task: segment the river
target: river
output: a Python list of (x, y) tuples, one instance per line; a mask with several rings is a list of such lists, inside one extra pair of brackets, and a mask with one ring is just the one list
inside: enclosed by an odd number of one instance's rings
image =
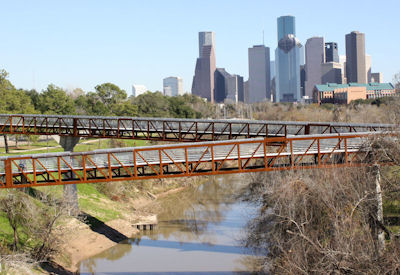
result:
[(244, 180), (244, 175), (229, 175), (216, 177), (197, 187), (190, 187), (181, 192), (167, 196), (159, 201), (159, 212), (158, 217), (159, 223), (156, 229), (152, 231), (145, 231), (140, 234), (80, 263), (80, 274), (227, 274), (250, 273), (252, 269), (252, 263), (255, 258), (250, 251), (241, 245), (241, 240), (243, 239), (246, 222), (256, 215), (256, 206), (242, 202), (238, 196)]

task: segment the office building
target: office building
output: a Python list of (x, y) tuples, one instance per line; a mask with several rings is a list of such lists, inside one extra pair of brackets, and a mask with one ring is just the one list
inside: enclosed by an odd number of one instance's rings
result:
[(215, 51), (215, 33), (213, 32), (199, 32), (199, 57), (201, 58), (203, 53), (202, 50), (203, 46), (213, 46)]
[(365, 57), (366, 67), (367, 83), (370, 83), (371, 81), (371, 63), (372, 63), (371, 59), (371, 55), (368, 55), (368, 53)]
[(325, 61), (325, 45), (323, 37), (313, 37), (308, 39), (305, 45), (305, 79), (306, 77), (305, 86), (305, 96), (311, 99), (312, 95), (314, 86), (322, 83), (321, 80), (322, 77), (321, 72), (321, 66)]
[(168, 77), (163, 79), (163, 87), (164, 95), (167, 96), (172, 96), (183, 95), (184, 91), (183, 90), (183, 82), (182, 78), (178, 77)]
[(333, 42), (329, 42), (325, 43), (325, 62), (334, 62), (339, 63), (338, 47), (337, 43)]
[(270, 61), (270, 78), (271, 82), (272, 80), (275, 76), (275, 61)]
[(302, 51), (302, 46), (300, 42), (296, 37), (295, 26), (295, 18), (292, 16), (282, 16), (277, 19), (278, 27), (278, 46), (275, 52), (275, 63), (276, 69), (275, 73), (276, 87), (276, 102), (295, 102), (300, 101), (301, 97), (300, 86), (301, 77), (300, 72), (300, 63)]
[(340, 55), (339, 58), (339, 62), (341, 66), (342, 72), (342, 82), (343, 84), (347, 83), (346, 70), (346, 56), (344, 55)]
[(270, 80), (270, 48), (263, 45), (257, 45), (248, 49), (249, 70), (248, 91), (248, 97), (249, 103), (266, 101), (271, 101)]
[(325, 63), (321, 64), (321, 83), (319, 84), (333, 83), (342, 84), (343, 82), (342, 66), (340, 63), (334, 62), (327, 62), (329, 63)]
[(217, 68), (215, 72), (215, 83), (214, 98), (215, 102), (222, 103), (224, 102), (229, 103), (236, 103), (240, 101), (243, 102), (244, 100), (244, 88), (243, 77), (236, 75), (232, 75), (227, 72), (224, 68)]
[(147, 88), (143, 85), (139, 85), (135, 84), (133, 85), (132, 86), (132, 94), (135, 98), (136, 97), (147, 92)]
[(367, 83), (366, 63), (365, 44), (365, 34), (357, 31), (354, 31), (346, 35), (346, 75), (348, 83), (354, 82), (355, 83)]
[(227, 87), (226, 89), (227, 82), (226, 84), (227, 80), (228, 79), (232, 76), (223, 68), (217, 68), (215, 72), (215, 77), (214, 84), (215, 82), (214, 95), (214, 102), (219, 103), (225, 102), (224, 101), (226, 97), (226, 93)]
[(383, 74), (378, 72), (379, 73), (371, 73), (371, 81), (369, 82), (376, 83), (382, 83), (383, 81)]
[(193, 78), (192, 87), (192, 94), (205, 98), (209, 101), (214, 102), (214, 74), (216, 69), (215, 46), (215, 36), (213, 32), (199, 32), (199, 48), (200, 54), (196, 61), (195, 74)]

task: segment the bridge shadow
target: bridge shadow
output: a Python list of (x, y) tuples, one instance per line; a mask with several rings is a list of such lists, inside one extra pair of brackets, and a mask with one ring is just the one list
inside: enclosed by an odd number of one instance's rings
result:
[(89, 226), (91, 230), (99, 234), (103, 235), (113, 242), (118, 243), (124, 240), (128, 239), (128, 237), (111, 227), (107, 225), (102, 221), (85, 212), (81, 211), (78, 215), (78, 219), (80, 220)]
[(80, 273), (74, 272), (72, 272), (67, 270), (61, 266), (53, 262), (44, 262), (40, 264), (40, 267), (49, 274), (69, 275), (75, 275)]
[(128, 241), (133, 245), (149, 247), (164, 248), (175, 249), (182, 252), (199, 251), (209, 252), (224, 253), (246, 255), (253, 255), (250, 249), (240, 246), (229, 245), (213, 244), (202, 243), (184, 242), (165, 240), (159, 240), (153, 241), (155, 240), (137, 238), (133, 238)]

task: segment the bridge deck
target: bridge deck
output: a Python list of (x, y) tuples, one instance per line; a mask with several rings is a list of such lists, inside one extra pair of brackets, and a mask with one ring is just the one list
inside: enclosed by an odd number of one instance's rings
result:
[(182, 144), (98, 150), (90, 152), (40, 154), (8, 157), (0, 157), (0, 188), (12, 188), (32, 186), (68, 184), (159, 178), (190, 176), (277, 170), (315, 168), (339, 166), (367, 165), (370, 151), (368, 141), (374, 133), (347, 133), (345, 134), (308, 135), (281, 137), (190, 143)]
[(118, 117), (59, 116), (49, 115), (16, 115), (0, 114), (0, 134), (54, 135), (101, 138), (137, 139), (192, 142), (264, 137), (276, 137), (294, 135), (326, 134), (333, 133), (389, 131), (395, 127), (390, 124), (365, 124), (318, 122), (263, 121), (245, 120), (214, 120), (192, 119), (146, 118)]

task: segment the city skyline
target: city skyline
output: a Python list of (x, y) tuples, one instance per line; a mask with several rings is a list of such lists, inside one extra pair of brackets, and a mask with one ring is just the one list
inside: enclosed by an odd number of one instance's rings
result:
[[(177, 1), (169, 1), (168, 5), (160, 1), (155, 1), (158, 5), (157, 9), (149, 5), (144, 5), (137, 1), (118, 1), (113, 4), (100, 1), (88, 1), (84, 3), (71, 1), (65, 2), (38, 1), (34, 3), (15, 1), (4, 1), (0, 16), (0, 23), (5, 27), (4, 34), (6, 43), (0, 44), (0, 68), (7, 70), (10, 74), (10, 80), (19, 88), (43, 90), (50, 82), (67, 89), (80, 88), (91, 92), (95, 85), (106, 82), (113, 82), (129, 93), (132, 84), (140, 83), (152, 90), (163, 91), (159, 81), (169, 75), (180, 75), (184, 80), (184, 91), (190, 91), (191, 82), (195, 60), (199, 53), (197, 37), (199, 31), (209, 30), (217, 33), (218, 60), (216, 65), (248, 78), (247, 49), (262, 42), (264, 29), (264, 45), (274, 50), (277, 45), (276, 17), (288, 14), (296, 17), (296, 36), (304, 44), (307, 39), (314, 36), (323, 36), (326, 41), (334, 41), (338, 43), (340, 56), (345, 54), (345, 34), (355, 30), (366, 34), (366, 53), (372, 55), (372, 72), (383, 72), (384, 82), (391, 82), (393, 75), (400, 70), (397, 65), (400, 61), (400, 57), (395, 55), (389, 58), (388, 53), (396, 52), (395, 43), (382, 43), (383, 39), (395, 30), (390, 18), (392, 13), (400, 6), (396, 1), (384, 1), (385, 15), (374, 12), (374, 23), (369, 18), (372, 14), (366, 1), (363, 5), (341, 1), (336, 4), (347, 8), (341, 9), (340, 18), (352, 18), (352, 21), (337, 20), (334, 24), (330, 20), (326, 20), (326, 10), (316, 1), (293, 3), (288, 7), (257, 1), (257, 5), (248, 6), (230, 5), (229, 9), (235, 17), (241, 15), (240, 21), (227, 17), (222, 20), (213, 15), (221, 14), (226, 1), (216, 4), (212, 1), (191, 5)], [(176, 20), (169, 13), (168, 21), (165, 16), (164, 7), (183, 16)], [(358, 11), (356, 18), (350, 16), (356, 7)], [(210, 12), (206, 19), (200, 14), (206, 11)], [(154, 14), (145, 22), (143, 15)], [(190, 13), (194, 8), (198, 9), (199, 14)], [(313, 5), (313, 12), (306, 8)]]

